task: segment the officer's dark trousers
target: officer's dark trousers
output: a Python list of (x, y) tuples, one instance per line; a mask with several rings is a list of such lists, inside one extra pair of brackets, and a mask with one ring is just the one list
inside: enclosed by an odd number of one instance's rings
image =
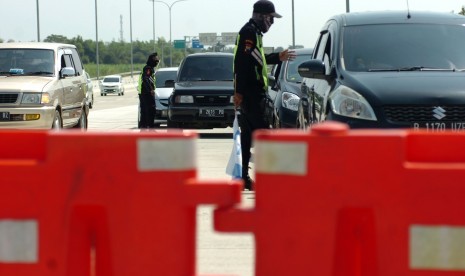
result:
[(154, 97), (150, 94), (144, 93), (146, 94), (139, 94), (141, 113), (139, 128), (152, 128), (154, 127), (155, 111), (155, 101)]
[(249, 164), (251, 156), (252, 136), (254, 130), (261, 129), (267, 128), (267, 126), (263, 114), (258, 110), (254, 110), (250, 112), (245, 112), (242, 110), (238, 118), (240, 129), (241, 127), (241, 139), (242, 161), (242, 178), (246, 180), (249, 175)]

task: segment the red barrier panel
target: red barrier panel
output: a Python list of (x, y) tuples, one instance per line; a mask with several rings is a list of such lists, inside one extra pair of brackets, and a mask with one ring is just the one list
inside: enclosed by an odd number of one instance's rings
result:
[(236, 181), (196, 181), (196, 134), (140, 132), (109, 133), (55, 132), (33, 132), (3, 131), (0, 135), (3, 145), (0, 149), (0, 247), (0, 275), (30, 276), (59, 275), (73, 276), (98, 275), (124, 276), (129, 275), (195, 275), (196, 206), (200, 204), (216, 204), (220, 206), (229, 206), (240, 201), (242, 184)]
[(410, 132), (406, 130), (348, 130), (346, 126), (338, 123), (326, 123), (315, 127), (308, 133), (293, 131), (262, 131), (255, 134), (256, 205), (254, 209), (220, 208), (215, 211), (215, 228), (220, 231), (233, 232), (253, 232), (256, 240), (256, 276), (284, 275), (356, 276), (365, 275), (375, 276), (412, 275), (418, 276), (465, 275), (465, 180), (465, 133), (436, 133)]

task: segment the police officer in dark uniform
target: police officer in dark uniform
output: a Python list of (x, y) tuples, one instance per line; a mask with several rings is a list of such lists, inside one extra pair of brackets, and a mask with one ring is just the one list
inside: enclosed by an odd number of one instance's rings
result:
[(239, 124), (241, 129), (242, 171), (242, 178), (244, 182), (244, 189), (253, 190), (253, 182), (249, 175), (249, 163), (251, 155), (250, 151), (252, 144), (252, 131), (259, 129), (264, 129), (270, 127), (271, 116), (269, 103), (272, 104), (267, 93), (268, 89), (267, 64), (278, 64), (283, 61), (289, 59), (293, 59), (295, 55), (294, 51), (290, 51), (286, 50), (279, 53), (265, 54), (263, 48), (262, 35), (268, 31), (274, 22), (274, 18), (281, 18), (282, 16), (275, 12), (275, 8), (272, 2), (265, 0), (259, 0), (254, 4), (252, 18), (243, 26), (238, 35), (236, 42), (234, 65), (234, 76), (235, 88), (234, 101), (236, 108), (240, 108)]
[(139, 128), (154, 128), (155, 126), (154, 122), (155, 116), (155, 68), (159, 62), (158, 54), (156, 52), (149, 55), (148, 59), (141, 73), (139, 80), (138, 86), (140, 105), (140, 115)]

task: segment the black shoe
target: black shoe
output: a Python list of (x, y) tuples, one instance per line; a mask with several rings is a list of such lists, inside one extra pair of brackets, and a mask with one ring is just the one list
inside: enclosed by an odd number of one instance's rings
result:
[(243, 178), (244, 184), (244, 190), (253, 191), (254, 191), (254, 183), (252, 179), (248, 176), (245, 178)]

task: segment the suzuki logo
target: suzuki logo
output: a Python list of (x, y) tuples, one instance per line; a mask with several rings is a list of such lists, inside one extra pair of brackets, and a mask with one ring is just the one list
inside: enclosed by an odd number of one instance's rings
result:
[(444, 119), (442, 118), (446, 117), (445, 112), (446, 114), (446, 109), (445, 111), (442, 107), (438, 106), (433, 109), (433, 114), (434, 112), (433, 117), (434, 117), (439, 120)]

